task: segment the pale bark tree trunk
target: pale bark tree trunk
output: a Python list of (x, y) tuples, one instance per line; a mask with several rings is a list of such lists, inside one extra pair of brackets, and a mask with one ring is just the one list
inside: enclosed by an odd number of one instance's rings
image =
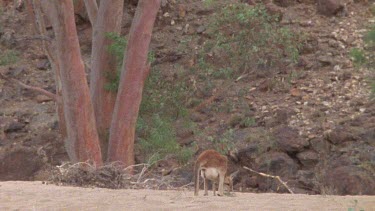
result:
[[(55, 45), (56, 45), (55, 41), (50, 45), (47, 44), (45, 40), (41, 40), (42, 46), (51, 64), (52, 71), (54, 72), (56, 88), (56, 94), (59, 99), (56, 103), (57, 105), (57, 112), (59, 119), (59, 127), (61, 136), (63, 140), (66, 140), (67, 136), (65, 119), (64, 114), (63, 102), (62, 95), (62, 91), (60, 75), (60, 65), (58, 60), (54, 54), (53, 50)], [(47, 36), (46, 27), (45, 21), (43, 16), (42, 9), (44, 10), (44, 13), (48, 14), (48, 9), (43, 7), (39, 0), (27, 0), (26, 2), (29, 13), (36, 19), (34, 23), (35, 29), (39, 34), (43, 36)]]
[(96, 0), (84, 0), (85, 5), (90, 21), (92, 26), (94, 26), (95, 23), (97, 18), (98, 9), (98, 5)]
[(48, 14), (54, 30), (56, 41), (56, 48), (57, 58), (60, 69), (60, 75), (62, 91), (62, 95), (67, 134), (66, 145), (71, 161), (76, 162), (85, 161), (89, 160), (93, 162), (97, 165), (102, 165), (102, 159), (100, 149), (93, 108), (91, 102), (83, 64), (81, 57), (80, 49), (74, 17), (73, 1), (69, 0), (42, 0), (42, 2), (48, 9)]
[[(104, 160), (108, 151), (108, 143), (109, 129), (116, 98), (116, 92), (104, 89), (106, 84), (111, 83), (106, 76), (111, 75), (117, 75), (117, 64), (114, 55), (111, 55), (108, 48), (112, 41), (106, 37), (107, 33), (112, 32), (120, 35), (124, 1), (122, 0), (112, 0), (110, 1), (103, 1), (99, 8), (98, 14), (96, 21), (93, 25), (93, 35), (91, 60), (90, 87), (91, 97), (96, 118), (97, 128), (100, 140), (101, 149)], [(86, 1), (94, 2), (94, 0), (84, 0)], [(88, 8), (93, 6), (87, 5)]]
[(161, 0), (140, 0), (133, 21), (130, 31), (126, 55), (124, 56), (123, 69), (121, 74), (120, 83), (110, 130), (108, 161), (119, 161), (128, 166), (134, 164), (134, 148), (135, 128), (142, 96), (143, 88), (146, 77), (149, 71), (149, 65), (147, 61), (148, 55), (149, 45), (151, 38), (153, 26), (159, 9)]

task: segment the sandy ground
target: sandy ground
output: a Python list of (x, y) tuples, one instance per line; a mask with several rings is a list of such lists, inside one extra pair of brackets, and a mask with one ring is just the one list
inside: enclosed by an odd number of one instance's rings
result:
[[(44, 185), (40, 182), (0, 182), (0, 210), (176, 210), (180, 209), (187, 210), (268, 210), (346, 210), (363, 210), (370, 211), (375, 210), (375, 196), (315, 196), (296, 194), (297, 195), (283, 194), (265, 194), (243, 193), (235, 193), (235, 197), (215, 197), (211, 195), (204, 197), (194, 197), (192, 191), (168, 191), (146, 190), (115, 190), (92, 188), (64, 187), (52, 185)], [(200, 191), (201, 196), (204, 191)]]

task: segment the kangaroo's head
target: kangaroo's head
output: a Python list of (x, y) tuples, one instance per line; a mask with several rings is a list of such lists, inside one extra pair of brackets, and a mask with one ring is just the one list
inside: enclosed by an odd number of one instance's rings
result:
[(239, 171), (238, 169), (237, 171), (236, 171), (229, 175), (226, 175), (224, 180), (224, 184), (227, 188), (228, 186), (228, 191), (233, 191), (233, 182), (234, 178), (238, 175)]

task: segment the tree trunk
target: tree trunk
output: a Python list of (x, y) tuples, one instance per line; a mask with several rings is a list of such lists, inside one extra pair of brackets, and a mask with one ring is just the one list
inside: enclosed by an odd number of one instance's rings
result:
[[(43, 50), (44, 50), (51, 64), (52, 71), (54, 72), (56, 88), (56, 95), (61, 99), (56, 102), (60, 133), (63, 140), (66, 140), (67, 136), (65, 119), (64, 114), (63, 102), (62, 95), (62, 90), (60, 76), (60, 65), (53, 52), (53, 50), (56, 44), (54, 40), (52, 46), (47, 44), (45, 40), (42, 40), (41, 42)], [(34, 24), (35, 29), (39, 34), (43, 36), (47, 36), (45, 21), (42, 11), (43, 9), (46, 14), (48, 14), (48, 8), (43, 8), (43, 4), (40, 3), (40, 0), (26, 0), (27, 5), (26, 6), (31, 19), (35, 19)]]
[(126, 54), (124, 58), (123, 69), (121, 74), (120, 83), (110, 130), (108, 161), (119, 161), (128, 166), (134, 164), (134, 148), (135, 128), (142, 96), (143, 89), (145, 78), (149, 71), (149, 66), (147, 61), (148, 55), (149, 45), (151, 38), (153, 26), (159, 9), (161, 0), (140, 0), (138, 4), (135, 16), (134, 16), (130, 32), (127, 50)]
[[(120, 35), (124, 1), (122, 0), (113, 0), (111, 1), (103, 1), (99, 8), (98, 15), (95, 24), (93, 24), (93, 34), (91, 62), (90, 85), (91, 99), (92, 99), (100, 142), (103, 158), (106, 159), (106, 155), (108, 151), (108, 143), (109, 129), (116, 98), (116, 92), (108, 90), (105, 90), (105, 85), (110, 82), (107, 76), (117, 74), (117, 67), (115, 56), (110, 54), (110, 53), (107, 49), (112, 42), (106, 35), (110, 32)], [(91, 0), (85, 0), (86, 2)]]
[(43, 4), (48, 8), (48, 14), (54, 30), (56, 41), (56, 48), (57, 58), (60, 69), (60, 74), (64, 112), (66, 123), (66, 130), (67, 134), (66, 145), (71, 161), (75, 162), (86, 161), (90, 160), (97, 165), (102, 165), (102, 159), (100, 149), (93, 108), (91, 102), (89, 94), (89, 90), (86, 79), (84, 67), (81, 57), (80, 49), (74, 17), (73, 1), (69, 0), (43, 0)]
[(85, 5), (90, 21), (92, 26), (94, 26), (95, 23), (97, 18), (98, 9), (98, 5), (96, 0), (84, 0)]

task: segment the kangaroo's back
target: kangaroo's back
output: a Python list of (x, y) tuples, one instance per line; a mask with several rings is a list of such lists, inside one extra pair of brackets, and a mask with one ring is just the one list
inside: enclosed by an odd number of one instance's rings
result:
[[(206, 150), (199, 155), (195, 163), (194, 170), (195, 195), (198, 195), (199, 187), (199, 174), (201, 170), (212, 169), (210, 170), (215, 169), (214, 171), (219, 173), (216, 173), (221, 176), (216, 179), (220, 179), (219, 184), (219, 191), (222, 196), (223, 194), (223, 189), (224, 177), (227, 171), (228, 160), (226, 156), (221, 155), (221, 154), (214, 150)], [(206, 188), (205, 191), (207, 191)]]

